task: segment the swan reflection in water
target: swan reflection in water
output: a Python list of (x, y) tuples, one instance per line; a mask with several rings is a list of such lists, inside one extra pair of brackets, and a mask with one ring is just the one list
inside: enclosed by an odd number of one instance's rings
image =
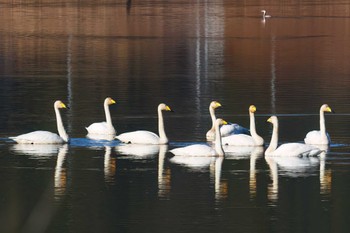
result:
[(59, 150), (62, 146), (62, 144), (13, 144), (14, 145), (9, 149), (17, 154), (22, 154), (32, 156), (30, 157), (38, 159), (42, 158), (54, 156), (59, 152)]
[(160, 145), (159, 147), (158, 166), (158, 197), (165, 199), (169, 199), (169, 195), (171, 188), (171, 172), (169, 168), (164, 168), (165, 162), (165, 156), (168, 149), (168, 145)]
[(272, 182), (268, 187), (268, 199), (273, 202), (277, 202), (278, 198), (278, 192), (279, 176), (294, 177), (305, 177), (313, 175), (319, 168), (320, 184), (320, 194), (326, 194), (330, 191), (331, 181), (331, 175), (330, 171), (325, 170), (325, 161), (326, 153), (322, 152), (319, 157), (279, 157), (265, 156), (265, 159), (270, 169), (270, 174)]
[(14, 152), (18, 154), (23, 154), (28, 155), (36, 159), (47, 159), (48, 157), (57, 156), (54, 177), (55, 199), (59, 200), (65, 193), (67, 180), (66, 171), (63, 167), (64, 162), (68, 151), (68, 144), (62, 144), (64, 145), (56, 144), (14, 144), (11, 149)]
[(66, 158), (66, 156), (68, 152), (68, 145), (66, 144), (59, 148), (59, 151), (57, 156), (57, 160), (55, 170), (54, 180), (55, 194), (55, 198), (58, 199), (64, 195), (66, 190), (67, 182), (67, 174), (66, 169), (63, 168), (63, 165)]
[(225, 158), (228, 159), (232, 160), (233, 159), (237, 160), (242, 159), (248, 159), (250, 160), (249, 181), (249, 186), (250, 196), (252, 199), (256, 198), (257, 189), (256, 172), (256, 161), (261, 158), (263, 157), (264, 149), (264, 147), (262, 146), (251, 147), (247, 146), (227, 146), (227, 145), (223, 147), (226, 154), (225, 153)]
[(123, 156), (120, 158), (129, 159), (154, 159), (158, 154), (158, 196), (161, 198), (167, 199), (169, 195), (171, 188), (171, 173), (169, 168), (165, 168), (165, 157), (168, 150), (168, 145), (159, 145), (137, 144), (122, 144), (115, 147), (116, 152)]
[(116, 158), (111, 156), (112, 151), (112, 147), (108, 146), (105, 146), (104, 163), (104, 175), (105, 181), (110, 183), (114, 181), (114, 179), (116, 171), (116, 162), (117, 164)]
[(227, 197), (227, 182), (223, 182), (221, 179), (222, 165), (224, 160), (224, 156), (190, 156), (176, 155), (169, 159), (170, 162), (176, 164), (187, 167), (192, 171), (196, 172), (197, 171), (202, 171), (205, 169), (209, 168), (210, 175), (211, 179), (214, 183), (215, 191), (215, 196), (216, 200), (221, 199)]
[(159, 152), (160, 145), (142, 144), (121, 144), (117, 146), (116, 145), (115, 150), (118, 154), (123, 155), (123, 158), (140, 159), (151, 159), (156, 157)]

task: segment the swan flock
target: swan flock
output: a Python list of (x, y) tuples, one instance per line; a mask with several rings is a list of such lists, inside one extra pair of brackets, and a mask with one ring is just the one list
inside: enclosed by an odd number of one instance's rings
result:
[[(212, 124), (211, 128), (207, 131), (206, 136), (207, 144), (196, 144), (168, 150), (176, 156), (225, 156), (225, 151), (222, 146), (260, 147), (264, 146), (264, 139), (258, 135), (256, 128), (255, 119), (256, 106), (251, 105), (248, 110), (250, 122), (249, 130), (235, 123), (230, 123), (220, 118), (216, 118), (215, 110), (222, 106), (218, 101), (212, 101), (209, 106), (209, 113), (211, 118)], [(172, 112), (171, 108), (167, 105), (163, 103), (159, 104), (157, 108), (158, 124), (158, 134), (144, 130), (140, 130), (118, 134), (113, 125), (111, 116), (109, 106), (117, 102), (108, 96), (103, 103), (106, 121), (92, 124), (86, 128), (88, 133), (86, 137), (93, 140), (111, 140), (118, 139), (121, 143), (130, 144), (161, 145), (170, 143), (165, 131), (163, 112)], [(279, 128), (277, 116), (271, 116), (267, 121), (273, 125), (271, 140), (265, 151), (265, 156), (278, 156), (282, 157), (301, 156), (316, 156), (323, 152), (320, 146), (328, 146), (331, 141), (330, 137), (326, 130), (325, 121), (325, 112), (329, 112), (333, 113), (333, 111), (327, 104), (323, 104), (320, 109), (319, 113), (320, 121), (320, 129), (311, 131), (307, 133), (303, 143), (297, 142), (278, 145), (278, 136)], [(40, 130), (8, 138), (19, 144), (61, 144), (70, 143), (70, 139), (64, 127), (60, 111), (60, 109), (67, 109), (66, 105), (62, 101), (58, 100), (54, 102), (54, 109), (56, 120), (58, 134), (52, 132)]]

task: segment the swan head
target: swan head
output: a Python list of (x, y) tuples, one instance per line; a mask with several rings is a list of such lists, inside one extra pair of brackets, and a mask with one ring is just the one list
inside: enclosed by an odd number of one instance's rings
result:
[(274, 125), (278, 124), (278, 120), (277, 116), (272, 116), (266, 121), (273, 124)]
[(67, 108), (65, 104), (61, 101), (59, 100), (57, 100), (56, 102), (55, 100), (54, 107), (58, 109), (61, 108)]
[(215, 109), (222, 106), (218, 101), (212, 101), (210, 104), (210, 108)]
[(109, 105), (114, 104), (117, 102), (110, 97), (107, 97), (104, 102), (105, 102), (105, 104)]
[(325, 112), (329, 112), (334, 113), (334, 111), (327, 105), (329, 104), (323, 104), (320, 109), (321, 111)]
[(158, 110), (166, 111), (170, 111), (171, 112), (172, 111), (170, 107), (167, 105), (163, 103), (161, 103), (160, 105), (159, 103)]
[(219, 126), (223, 125), (227, 125), (228, 123), (224, 120), (220, 118), (218, 118), (219, 119), (216, 119), (215, 123), (217, 123), (215, 124)]
[(249, 112), (254, 113), (256, 112), (256, 106), (254, 105), (250, 105), (249, 110)]
[(266, 10), (261, 10), (261, 12), (265, 15), (266, 14)]

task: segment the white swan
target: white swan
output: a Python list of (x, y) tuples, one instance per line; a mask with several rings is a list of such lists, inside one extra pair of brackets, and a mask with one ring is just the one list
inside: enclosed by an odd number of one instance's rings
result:
[(330, 144), (331, 140), (329, 135), (326, 131), (325, 121), (324, 112), (329, 112), (333, 113), (332, 109), (326, 104), (323, 104), (320, 109), (320, 130), (315, 130), (308, 132), (304, 140), (305, 143), (307, 144), (326, 145)]
[(249, 108), (250, 122), (250, 129), (251, 137), (250, 135), (242, 134), (236, 134), (230, 135), (226, 137), (222, 137), (222, 144), (224, 145), (237, 146), (262, 146), (264, 143), (264, 139), (260, 136), (257, 134), (255, 124), (255, 118), (254, 114), (256, 111), (256, 107), (252, 104)]
[(302, 143), (288, 143), (280, 145), (277, 149), (278, 143), (278, 118), (275, 116), (271, 116), (267, 121), (273, 124), (273, 131), (270, 144), (268, 148), (266, 149), (265, 154), (267, 156), (280, 156), (284, 157), (293, 156), (314, 156), (319, 155), (322, 151), (318, 148), (311, 145), (307, 145)]
[(261, 10), (262, 14), (263, 13), (262, 17), (264, 18), (262, 19), (269, 18), (271, 17), (271, 15), (266, 14), (266, 10)]
[(143, 130), (139, 130), (137, 131), (124, 133), (114, 137), (124, 143), (139, 144), (166, 144), (168, 143), (168, 139), (165, 132), (164, 125), (163, 116), (162, 111), (172, 111), (169, 106), (163, 103), (160, 103), (158, 107), (158, 126), (159, 136), (152, 132)]
[(224, 156), (224, 152), (222, 147), (220, 131), (220, 126), (228, 123), (220, 118), (216, 120), (214, 125), (215, 129), (215, 149), (207, 145), (199, 144), (192, 145), (180, 148), (178, 148), (170, 150), (170, 152), (177, 156), (177, 155), (188, 156)]
[(61, 144), (69, 142), (69, 138), (64, 128), (61, 116), (59, 110), (61, 108), (66, 108), (65, 104), (59, 100), (57, 100), (54, 104), (54, 108), (56, 116), (57, 126), (58, 131), (59, 135), (56, 134), (51, 132), (45, 131), (35, 131), (30, 133), (24, 134), (14, 137), (10, 137), (10, 138), (18, 143), (37, 144)]
[(109, 108), (109, 105), (117, 103), (112, 98), (108, 97), (104, 100), (104, 109), (106, 118), (106, 122), (103, 122), (93, 123), (85, 129), (89, 132), (88, 133), (87, 137), (93, 139), (107, 139), (113, 140), (116, 134), (115, 128), (113, 126)]
[[(220, 130), (222, 138), (233, 134), (245, 134), (249, 133), (249, 130), (237, 124), (230, 123), (226, 125), (223, 125)], [(212, 122), (212, 126), (210, 130), (206, 133), (206, 137), (208, 141), (214, 141), (215, 139), (215, 122), (216, 120), (215, 109), (222, 106), (219, 102), (215, 101), (212, 101), (209, 106), (209, 110)]]

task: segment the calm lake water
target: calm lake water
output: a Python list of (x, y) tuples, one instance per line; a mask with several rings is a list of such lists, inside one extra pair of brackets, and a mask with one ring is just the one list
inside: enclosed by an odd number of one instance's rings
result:
[[(172, 1), (154, 0), (132, 1), (129, 6), (123, 1), (54, 1), (44, 0), (34, 4), (21, 1), (2, 1), (0, 7), (0, 146), (0, 232), (239, 232), (350, 232), (350, 226), (350, 91), (350, 2), (337, 0), (307, 1), (198, 1)], [(302, 141), (308, 131), (319, 128), (319, 107), (327, 102), (336, 114), (326, 114), (326, 123), (332, 142), (326, 155), (320, 158), (304, 159), (297, 158), (279, 161), (263, 158), (263, 148), (235, 148), (223, 158), (199, 158), (194, 161), (174, 161), (168, 150), (193, 143), (205, 143), (205, 133), (211, 126), (208, 107), (211, 100), (218, 100), (223, 106), (216, 114), (228, 121), (249, 127), (248, 108), (251, 103), (257, 106), (257, 131), (269, 144), (272, 127), (265, 123), (270, 114), (278, 114), (280, 121), (280, 142)], [(116, 141), (96, 141), (85, 139), (87, 125), (104, 120), (103, 101), (109, 95), (118, 102), (110, 108), (114, 125), (118, 133), (141, 129), (157, 132), (156, 106), (163, 101), (175, 111), (164, 114), (166, 131), (170, 141), (169, 146), (125, 146)], [(71, 108), (62, 111), (64, 123), (72, 141), (70, 145), (56, 146), (26, 146), (14, 144), (8, 137), (40, 129), (57, 132), (53, 104), (59, 98)], [(265, 9), (273, 16), (264, 21), (261, 16), (261, 9)]]

